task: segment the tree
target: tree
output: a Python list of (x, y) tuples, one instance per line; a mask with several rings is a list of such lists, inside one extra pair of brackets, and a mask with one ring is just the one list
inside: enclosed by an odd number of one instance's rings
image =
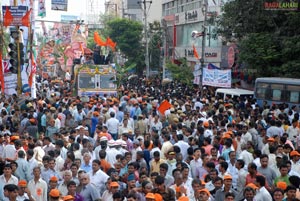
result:
[(182, 59), (179, 59), (180, 64), (178, 65), (169, 61), (169, 62), (166, 63), (166, 68), (171, 72), (172, 76), (173, 79), (176, 80), (180, 81), (181, 83), (188, 84), (188, 85), (192, 84), (192, 81), (194, 77), (192, 71), (192, 69), (189, 65), (188, 67), (187, 60), (184, 58), (180, 58)]
[(128, 59), (127, 63), (128, 67), (131, 64), (135, 63), (140, 72), (143, 68), (144, 70), (145, 62), (144, 64), (145, 59), (144, 54), (144, 49), (141, 42), (142, 38), (143, 25), (140, 22), (134, 21), (127, 19), (122, 19), (116, 18), (107, 22), (107, 32), (110, 37), (113, 41), (117, 42), (117, 46), (120, 50), (121, 52), (125, 54)]
[(223, 8), (223, 13), (217, 21), (218, 25), (216, 33), (222, 36), (227, 41), (237, 41), (239, 49), (239, 64), (242, 64), (248, 68), (255, 69), (257, 70), (257, 76), (270, 76), (299, 77), (300, 73), (297, 69), (300, 64), (299, 54), (300, 50), (300, 44), (299, 40), (300, 28), (297, 24), (300, 24), (300, 12), (284, 11), (276, 11), (265, 10), (263, 7), (265, 0), (234, 0), (225, 4)]
[(161, 52), (160, 47), (161, 47), (163, 43), (162, 38), (162, 29), (160, 25), (160, 22), (156, 21), (152, 22), (154, 23), (149, 23), (149, 29), (150, 37), (149, 46), (150, 64), (151, 69), (154, 69), (159, 70), (161, 65), (160, 64), (161, 56)]

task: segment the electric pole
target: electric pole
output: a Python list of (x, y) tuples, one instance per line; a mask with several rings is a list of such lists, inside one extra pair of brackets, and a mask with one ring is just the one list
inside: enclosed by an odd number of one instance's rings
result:
[(144, 13), (144, 31), (145, 43), (146, 49), (145, 56), (146, 72), (146, 78), (149, 78), (150, 74), (150, 70), (149, 57), (149, 49), (148, 32), (148, 27), (147, 14), (148, 16), (147, 9), (147, 3), (152, 4), (152, 1), (146, 0), (141, 1), (137, 2), (140, 4), (141, 3), (143, 4), (142, 8)]
[(200, 85), (201, 97), (203, 94), (203, 72), (205, 65), (205, 59), (204, 61), (205, 55), (206, 38), (207, 31), (206, 28), (207, 15), (208, 5), (208, 0), (204, 0), (204, 3), (202, 8), (203, 16), (204, 14), (203, 27), (202, 45), (201, 60), (200, 58), (201, 68)]

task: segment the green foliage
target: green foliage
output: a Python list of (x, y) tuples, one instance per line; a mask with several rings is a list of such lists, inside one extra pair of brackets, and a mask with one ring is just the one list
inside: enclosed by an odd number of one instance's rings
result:
[(239, 48), (239, 63), (242, 64), (248, 68), (257, 70), (257, 76), (269, 76), (292, 77), (300, 77), (299, 66), (299, 62), (300, 44), (299, 40), (300, 30), (300, 13), (291, 11), (274, 11), (264, 10), (263, 4), (266, 0), (235, 0), (233, 1), (229, 1), (223, 8), (223, 15), (217, 19), (218, 27), (216, 33), (222, 36), (227, 41), (237, 41)]
[(141, 23), (127, 19), (119, 19), (117, 18), (112, 20), (107, 23), (107, 30), (110, 37), (113, 41), (117, 42), (117, 47), (130, 58), (135, 58), (139, 53), (141, 49), (141, 42), (142, 36), (143, 26)]
[(125, 81), (128, 77), (128, 72), (130, 71), (136, 67), (136, 64), (133, 63), (127, 66), (125, 65), (126, 66), (121, 66), (118, 64), (116, 64), (116, 77), (115, 84), (116, 82), (118, 89), (121, 85), (121, 84), (125, 82)]
[(150, 64), (151, 69), (154, 70), (159, 69), (160, 65), (160, 54), (161, 56), (160, 48), (163, 44), (162, 37), (162, 28), (160, 27), (160, 23), (157, 21), (152, 22), (154, 23), (149, 23), (149, 32), (151, 36), (150, 38), (149, 45)]
[(166, 67), (171, 73), (174, 80), (177, 80), (185, 84), (189, 84), (188, 85), (192, 84), (193, 77), (194, 77), (192, 72), (192, 68), (189, 66), (188, 65), (186, 59), (183, 59), (183, 58), (179, 60), (181, 63), (180, 65), (175, 64), (171, 62), (170, 61), (166, 63)]
[(114, 18), (109, 20), (106, 24), (106, 28), (105, 32), (113, 41), (117, 42), (117, 46), (120, 51), (125, 54), (128, 60), (125, 64), (125, 66), (136, 65), (137, 67), (137, 71), (141, 73), (143, 70), (145, 66), (144, 47), (143, 47), (141, 42), (142, 38), (143, 25), (139, 22), (126, 19), (124, 19)]

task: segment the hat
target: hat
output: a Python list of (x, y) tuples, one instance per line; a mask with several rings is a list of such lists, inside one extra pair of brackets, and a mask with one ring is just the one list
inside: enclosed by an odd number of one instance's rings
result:
[(21, 187), (26, 187), (27, 186), (27, 182), (25, 180), (21, 180), (18, 182), (18, 186)]
[(70, 195), (65, 196), (63, 197), (63, 201), (75, 200), (74, 199), (74, 197)]
[(209, 197), (210, 195), (210, 193), (208, 189), (204, 188), (205, 189), (202, 189), (198, 191), (199, 193), (203, 192), (207, 194)]
[(121, 145), (122, 146), (127, 147), (127, 145), (126, 141), (122, 140)]
[(255, 190), (259, 188), (253, 183), (250, 183), (245, 186), (248, 187), (249, 187)]
[(85, 128), (81, 125), (80, 125), (76, 127), (75, 130), (79, 130), (83, 128)]
[(275, 139), (272, 137), (271, 137), (266, 140), (269, 142), (275, 142)]
[(155, 197), (153, 193), (147, 193), (145, 198), (151, 199), (155, 199)]
[(100, 115), (99, 112), (95, 111), (96, 112), (93, 112), (94, 117), (95, 116), (99, 116)]
[(54, 107), (50, 107), (50, 110), (55, 111), (57, 109)]
[(290, 157), (296, 156), (300, 156), (299, 152), (294, 150), (295, 151), (291, 151), (290, 153)]
[(132, 142), (135, 144), (139, 145), (140, 143), (140, 141), (136, 139)]
[(232, 180), (232, 176), (230, 175), (224, 175), (223, 181), (224, 180)]
[(280, 181), (278, 181), (276, 185), (277, 187), (283, 190), (286, 190), (287, 186), (286, 182)]
[(209, 123), (210, 122), (206, 121), (204, 122), (203, 123), (204, 128), (205, 127), (209, 127)]
[(156, 201), (163, 201), (163, 199), (161, 195), (157, 193), (154, 194), (155, 200)]
[(107, 145), (110, 146), (115, 146), (115, 142), (112, 138), (111, 140), (109, 140)]
[(123, 140), (119, 139), (115, 141), (115, 144), (118, 145), (122, 145), (122, 141)]
[(169, 151), (168, 154), (171, 155), (175, 155), (177, 154), (173, 151)]
[(282, 154), (278, 154), (277, 153), (276, 158), (283, 158), (283, 155)]
[(107, 141), (108, 141), (108, 138), (106, 136), (102, 136), (100, 139), (100, 142)]
[(56, 176), (52, 176), (49, 181), (56, 182), (58, 182), (58, 178)]
[(119, 187), (119, 186), (118, 182), (111, 182), (110, 185), (110, 187)]
[(175, 109), (172, 107), (170, 110), (170, 112), (175, 112)]
[(60, 191), (57, 189), (52, 189), (49, 193), (50, 196), (53, 197), (59, 197), (60, 195)]
[(11, 141), (19, 140), (19, 136), (14, 136), (16, 135), (10, 137)]
[(127, 181), (129, 181), (135, 180), (135, 178), (134, 174), (130, 174), (129, 176), (128, 174)]
[(182, 196), (177, 200), (180, 201), (189, 201), (189, 198), (186, 196)]

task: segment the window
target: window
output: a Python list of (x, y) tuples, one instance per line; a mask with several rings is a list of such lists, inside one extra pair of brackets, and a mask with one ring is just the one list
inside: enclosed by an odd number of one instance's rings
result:
[(100, 85), (101, 89), (115, 89), (114, 78), (115, 80), (114, 75), (101, 75), (100, 80)]
[(287, 101), (293, 103), (299, 103), (300, 99), (299, 100), (300, 96), (300, 87), (298, 86), (292, 85), (288, 85), (286, 88), (287, 92), (286, 90), (287, 97)]
[(268, 93), (267, 93), (269, 86), (269, 84), (267, 83), (257, 83), (256, 90), (256, 97), (262, 99), (264, 99), (268, 97)]
[(271, 84), (271, 99), (275, 101), (284, 101), (283, 91), (284, 89), (284, 85), (282, 84)]
[(94, 89), (95, 87), (95, 78), (96, 77), (92, 76), (86, 74), (82, 74), (78, 76), (78, 78), (79, 88), (86, 89)]

